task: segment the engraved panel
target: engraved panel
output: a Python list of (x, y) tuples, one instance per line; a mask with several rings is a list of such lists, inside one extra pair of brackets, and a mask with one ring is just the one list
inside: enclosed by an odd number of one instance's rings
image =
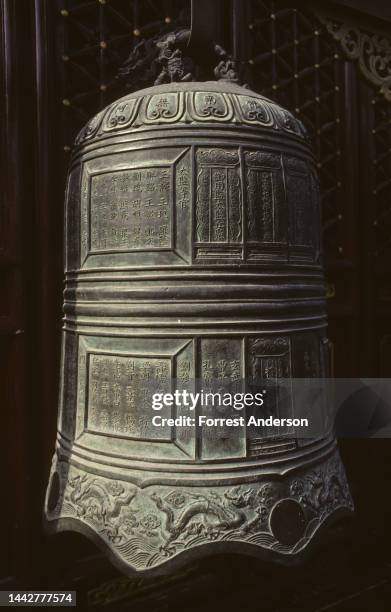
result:
[[(203, 339), (200, 344), (199, 365), (200, 376), (202, 383), (202, 388), (205, 393), (216, 393), (225, 394), (233, 384), (232, 392), (240, 391), (237, 387), (243, 377), (243, 339), (226, 338), (224, 339)], [(245, 457), (246, 451), (246, 426), (233, 428), (225, 425), (216, 427), (212, 426), (202, 426), (201, 455), (202, 459), (223, 459), (238, 457)], [(246, 414), (244, 410), (239, 412), (231, 406), (216, 406), (209, 405), (202, 408), (202, 413), (208, 417), (223, 418), (237, 417)]]
[[(308, 418), (313, 425), (317, 437), (298, 439), (298, 446), (305, 446), (313, 443), (317, 439), (324, 437), (324, 433), (327, 429), (326, 419), (328, 406), (327, 402), (332, 400), (328, 397), (330, 388), (325, 381), (324, 386), (320, 384), (323, 377), (328, 376), (328, 340), (322, 334), (311, 332), (313, 333), (297, 334), (292, 341), (293, 367), (293, 395), (295, 404), (299, 407), (300, 415)], [(311, 379), (316, 379), (315, 384), (311, 384)], [(324, 426), (320, 427), (323, 421)]]
[(242, 239), (242, 213), (241, 186), (239, 162), (239, 153), (235, 150), (212, 149), (214, 150), (200, 149), (197, 153), (197, 190), (196, 213), (196, 239), (198, 243), (230, 244), (241, 243)]
[(74, 365), (78, 359), (78, 351), (77, 340), (74, 334), (63, 332), (62, 340), (61, 353), (60, 387), (59, 398), (59, 406), (57, 424), (58, 430), (65, 439), (72, 440), (74, 436), (77, 393), (77, 383), (73, 371)]
[(172, 191), (171, 183), (172, 179), (172, 170), (167, 167), (151, 167), (149, 168), (137, 168), (94, 175), (91, 179), (90, 220), (91, 225), (90, 240), (90, 253), (106, 251), (156, 249), (172, 248), (172, 217), (171, 213)]
[(80, 257), (82, 268), (94, 268), (132, 265), (153, 266), (157, 264), (188, 264), (191, 256), (191, 227), (192, 193), (191, 154), (189, 148), (171, 147), (149, 148), (124, 150), (87, 160), (83, 165), (81, 192), (82, 196), (80, 218), (81, 250)]
[(80, 169), (76, 168), (69, 174), (67, 186), (66, 198), (65, 221), (65, 265), (67, 271), (77, 268), (80, 256), (80, 173)]
[[(176, 356), (175, 361), (175, 374), (176, 380), (174, 384), (175, 388), (179, 391), (186, 390), (189, 392), (195, 392), (195, 362), (193, 342), (189, 342)], [(176, 445), (190, 456), (195, 456), (195, 450), (196, 446), (195, 439), (195, 428), (191, 425), (183, 425), (175, 429), (175, 439)], [(196, 412), (190, 411), (187, 407), (183, 406), (177, 409), (178, 414), (183, 414), (194, 418)]]
[[(320, 351), (320, 337), (318, 333), (310, 332), (312, 333), (299, 334), (295, 335), (292, 347), (293, 355), (293, 376), (296, 378), (319, 378), (325, 375), (321, 352)], [(323, 343), (321, 347), (323, 351)]]
[(88, 406), (86, 420), (87, 431), (146, 440), (162, 439), (171, 440), (171, 428), (167, 426), (157, 428), (152, 425), (151, 418), (152, 395), (156, 390), (151, 382), (158, 386), (159, 392), (166, 393), (170, 392), (172, 371), (170, 357), (164, 358), (94, 354), (89, 353), (88, 358)]
[(290, 243), (296, 247), (305, 247), (310, 250), (310, 253), (313, 257), (314, 237), (315, 230), (314, 225), (314, 206), (317, 204), (312, 202), (312, 193), (311, 178), (307, 164), (303, 161), (297, 158), (285, 157), (284, 160), (286, 191), (291, 222), (290, 233)]
[(283, 186), (283, 180), (280, 156), (269, 152), (253, 151), (245, 153), (246, 166), (248, 223), (248, 238), (250, 242), (275, 243), (282, 243), (287, 244), (288, 238), (288, 217)]
[(175, 166), (175, 226), (177, 229), (177, 233), (175, 241), (176, 253), (180, 256), (187, 262), (189, 260), (184, 256), (189, 250), (189, 245), (191, 241), (191, 234), (190, 221), (192, 213), (192, 191), (193, 179), (191, 171), (191, 154), (189, 150), (178, 160)]
[(172, 393), (175, 388), (190, 388), (195, 375), (194, 368), (193, 340), (168, 338), (161, 339), (100, 336), (81, 336), (79, 338), (77, 406), (75, 448), (79, 445), (99, 454), (104, 449), (107, 455), (112, 457), (119, 456), (123, 458), (135, 457), (178, 461), (195, 456), (195, 429), (176, 427), (163, 421), (158, 424), (151, 423), (154, 416), (159, 415), (162, 419), (189, 415), (189, 406), (171, 404), (161, 406), (158, 411), (152, 408), (152, 394)]
[(305, 176), (295, 175), (297, 176), (288, 175), (287, 180), (288, 200), (294, 212), (293, 235), (293, 244), (298, 245), (308, 245), (311, 240), (311, 227), (308, 221), (308, 207), (310, 199), (309, 194), (309, 189), (308, 178)]
[[(283, 379), (290, 379), (292, 374), (291, 360), (291, 345), (288, 337), (276, 337), (274, 338), (250, 338), (248, 345), (248, 378), (257, 386), (265, 382), (266, 395), (263, 413), (267, 416), (271, 416), (275, 418), (289, 418), (293, 416), (292, 405), (292, 392), (287, 393), (285, 388), (278, 388), (278, 383)], [(275, 452), (279, 450), (288, 450), (296, 446), (296, 442), (289, 439), (286, 443), (281, 435), (279, 426), (271, 427), (256, 427), (250, 426), (249, 431), (248, 452), (249, 456), (260, 456), (268, 452)], [(268, 438), (274, 441), (272, 449), (269, 448)], [(283, 433), (288, 434), (291, 430), (285, 427)], [(277, 443), (278, 438), (283, 441)]]

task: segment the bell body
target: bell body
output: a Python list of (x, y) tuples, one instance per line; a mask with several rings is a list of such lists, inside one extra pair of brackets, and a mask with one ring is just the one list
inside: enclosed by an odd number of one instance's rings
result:
[[(77, 139), (69, 172), (66, 207), (66, 274), (61, 387), (56, 448), (45, 504), (46, 523), (51, 531), (77, 530), (93, 538), (125, 572), (151, 570), (209, 552), (237, 551), (285, 561), (295, 560), (305, 552), (323, 523), (353, 507), (333, 436), (303, 440), (263, 434), (249, 436), (248, 427), (238, 428), (234, 437), (209, 436), (207, 427), (152, 426), (151, 389), (154, 382), (165, 392), (171, 391), (172, 380), (183, 389), (196, 379), (230, 381), (254, 377), (265, 379), (326, 377), (327, 352), (325, 298), (320, 243), (319, 193), (314, 161), (302, 125), (288, 112), (256, 93), (224, 82), (167, 84), (130, 94), (109, 106), (89, 122)], [(156, 414), (167, 418), (186, 413), (167, 407)]]

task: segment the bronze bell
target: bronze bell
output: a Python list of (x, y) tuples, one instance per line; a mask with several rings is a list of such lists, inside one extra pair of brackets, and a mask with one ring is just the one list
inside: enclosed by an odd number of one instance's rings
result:
[[(288, 561), (298, 559), (311, 544), (320, 528), (340, 513), (352, 511), (352, 502), (334, 438), (332, 434), (309, 440), (264, 435), (250, 436), (245, 426), (228, 443), (224, 437), (210, 437), (206, 428), (152, 426), (151, 394), (154, 382), (165, 392), (174, 380), (183, 388), (192, 381), (212, 377), (226, 382), (248, 378), (306, 378), (327, 376), (327, 352), (325, 298), (321, 251), (318, 183), (314, 160), (302, 123), (274, 102), (245, 88), (226, 82), (182, 82), (157, 86), (124, 96), (94, 117), (80, 133), (71, 159), (66, 200), (66, 258), (62, 375), (57, 440), (45, 506), (45, 516), (50, 531), (76, 530), (92, 538), (124, 572), (153, 570), (171, 562), (220, 551), (235, 551)], [(173, 417), (173, 407), (159, 413)]]

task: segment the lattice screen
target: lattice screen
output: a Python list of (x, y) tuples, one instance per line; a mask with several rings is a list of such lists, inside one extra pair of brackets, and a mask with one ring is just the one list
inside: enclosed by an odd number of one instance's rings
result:
[(328, 257), (343, 255), (343, 236), (339, 226), (344, 215), (343, 174), (341, 158), (344, 154), (343, 121), (344, 103), (343, 62), (337, 46), (314, 15), (306, 11), (283, 7), (282, 2), (251, 0), (251, 21), (248, 25), (249, 31), (249, 61), (253, 68), (254, 88), (277, 101), (297, 114), (303, 121), (312, 137), (314, 150), (318, 163), (322, 192), (324, 244)]

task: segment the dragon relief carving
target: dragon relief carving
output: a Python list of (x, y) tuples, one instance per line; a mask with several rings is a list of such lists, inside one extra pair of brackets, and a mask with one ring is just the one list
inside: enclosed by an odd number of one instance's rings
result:
[(323, 514), (331, 511), (336, 505), (345, 504), (353, 511), (353, 506), (352, 501), (348, 492), (348, 485), (345, 473), (341, 463), (332, 458), (326, 465), (310, 471), (302, 477), (293, 479), (290, 485), (290, 495), (300, 503), (302, 507), (308, 509), (315, 514)]
[[(117, 543), (121, 541), (124, 536), (120, 534), (121, 526), (118, 520), (124, 507), (128, 508), (136, 495), (137, 491), (136, 487), (129, 488), (117, 481), (104, 481), (98, 478), (91, 478), (86, 473), (75, 475), (69, 479), (69, 486), (66, 490), (65, 500), (72, 505), (78, 518), (86, 519), (96, 524), (102, 534), (107, 536), (110, 541)], [(125, 517), (125, 525), (128, 526), (129, 522), (135, 527), (139, 524), (135, 517), (135, 512), (133, 511)]]
[(143, 569), (159, 565), (167, 559), (195, 545), (216, 541), (234, 541), (251, 542), (265, 548), (274, 548), (280, 544), (270, 528), (273, 510), (283, 500), (294, 500), (303, 510), (310, 533), (306, 533), (302, 546), (306, 543), (322, 520), (340, 506), (352, 510), (352, 505), (343, 468), (337, 457), (328, 460), (322, 468), (310, 470), (282, 481), (271, 481), (230, 486), (199, 487), (199, 491), (185, 487), (153, 486), (143, 490), (129, 483), (91, 475), (71, 467), (67, 476), (59, 463), (55, 469), (62, 478), (65, 491), (55, 509), (46, 511), (49, 521), (70, 517), (85, 523), (110, 545), (125, 561), (137, 569)]
[[(168, 535), (162, 549), (170, 553), (170, 544), (180, 538), (196, 535), (202, 535), (211, 540), (216, 540), (225, 532), (237, 531), (238, 536), (244, 536), (252, 531), (258, 530), (265, 525), (273, 502), (277, 498), (276, 491), (270, 484), (265, 484), (258, 489), (239, 486), (233, 487), (220, 494), (213, 490), (202, 494), (196, 494), (192, 492), (172, 491), (164, 497), (154, 492), (151, 497), (155, 501), (157, 508), (165, 514), (164, 529)], [(180, 510), (176, 516), (175, 510)]]

